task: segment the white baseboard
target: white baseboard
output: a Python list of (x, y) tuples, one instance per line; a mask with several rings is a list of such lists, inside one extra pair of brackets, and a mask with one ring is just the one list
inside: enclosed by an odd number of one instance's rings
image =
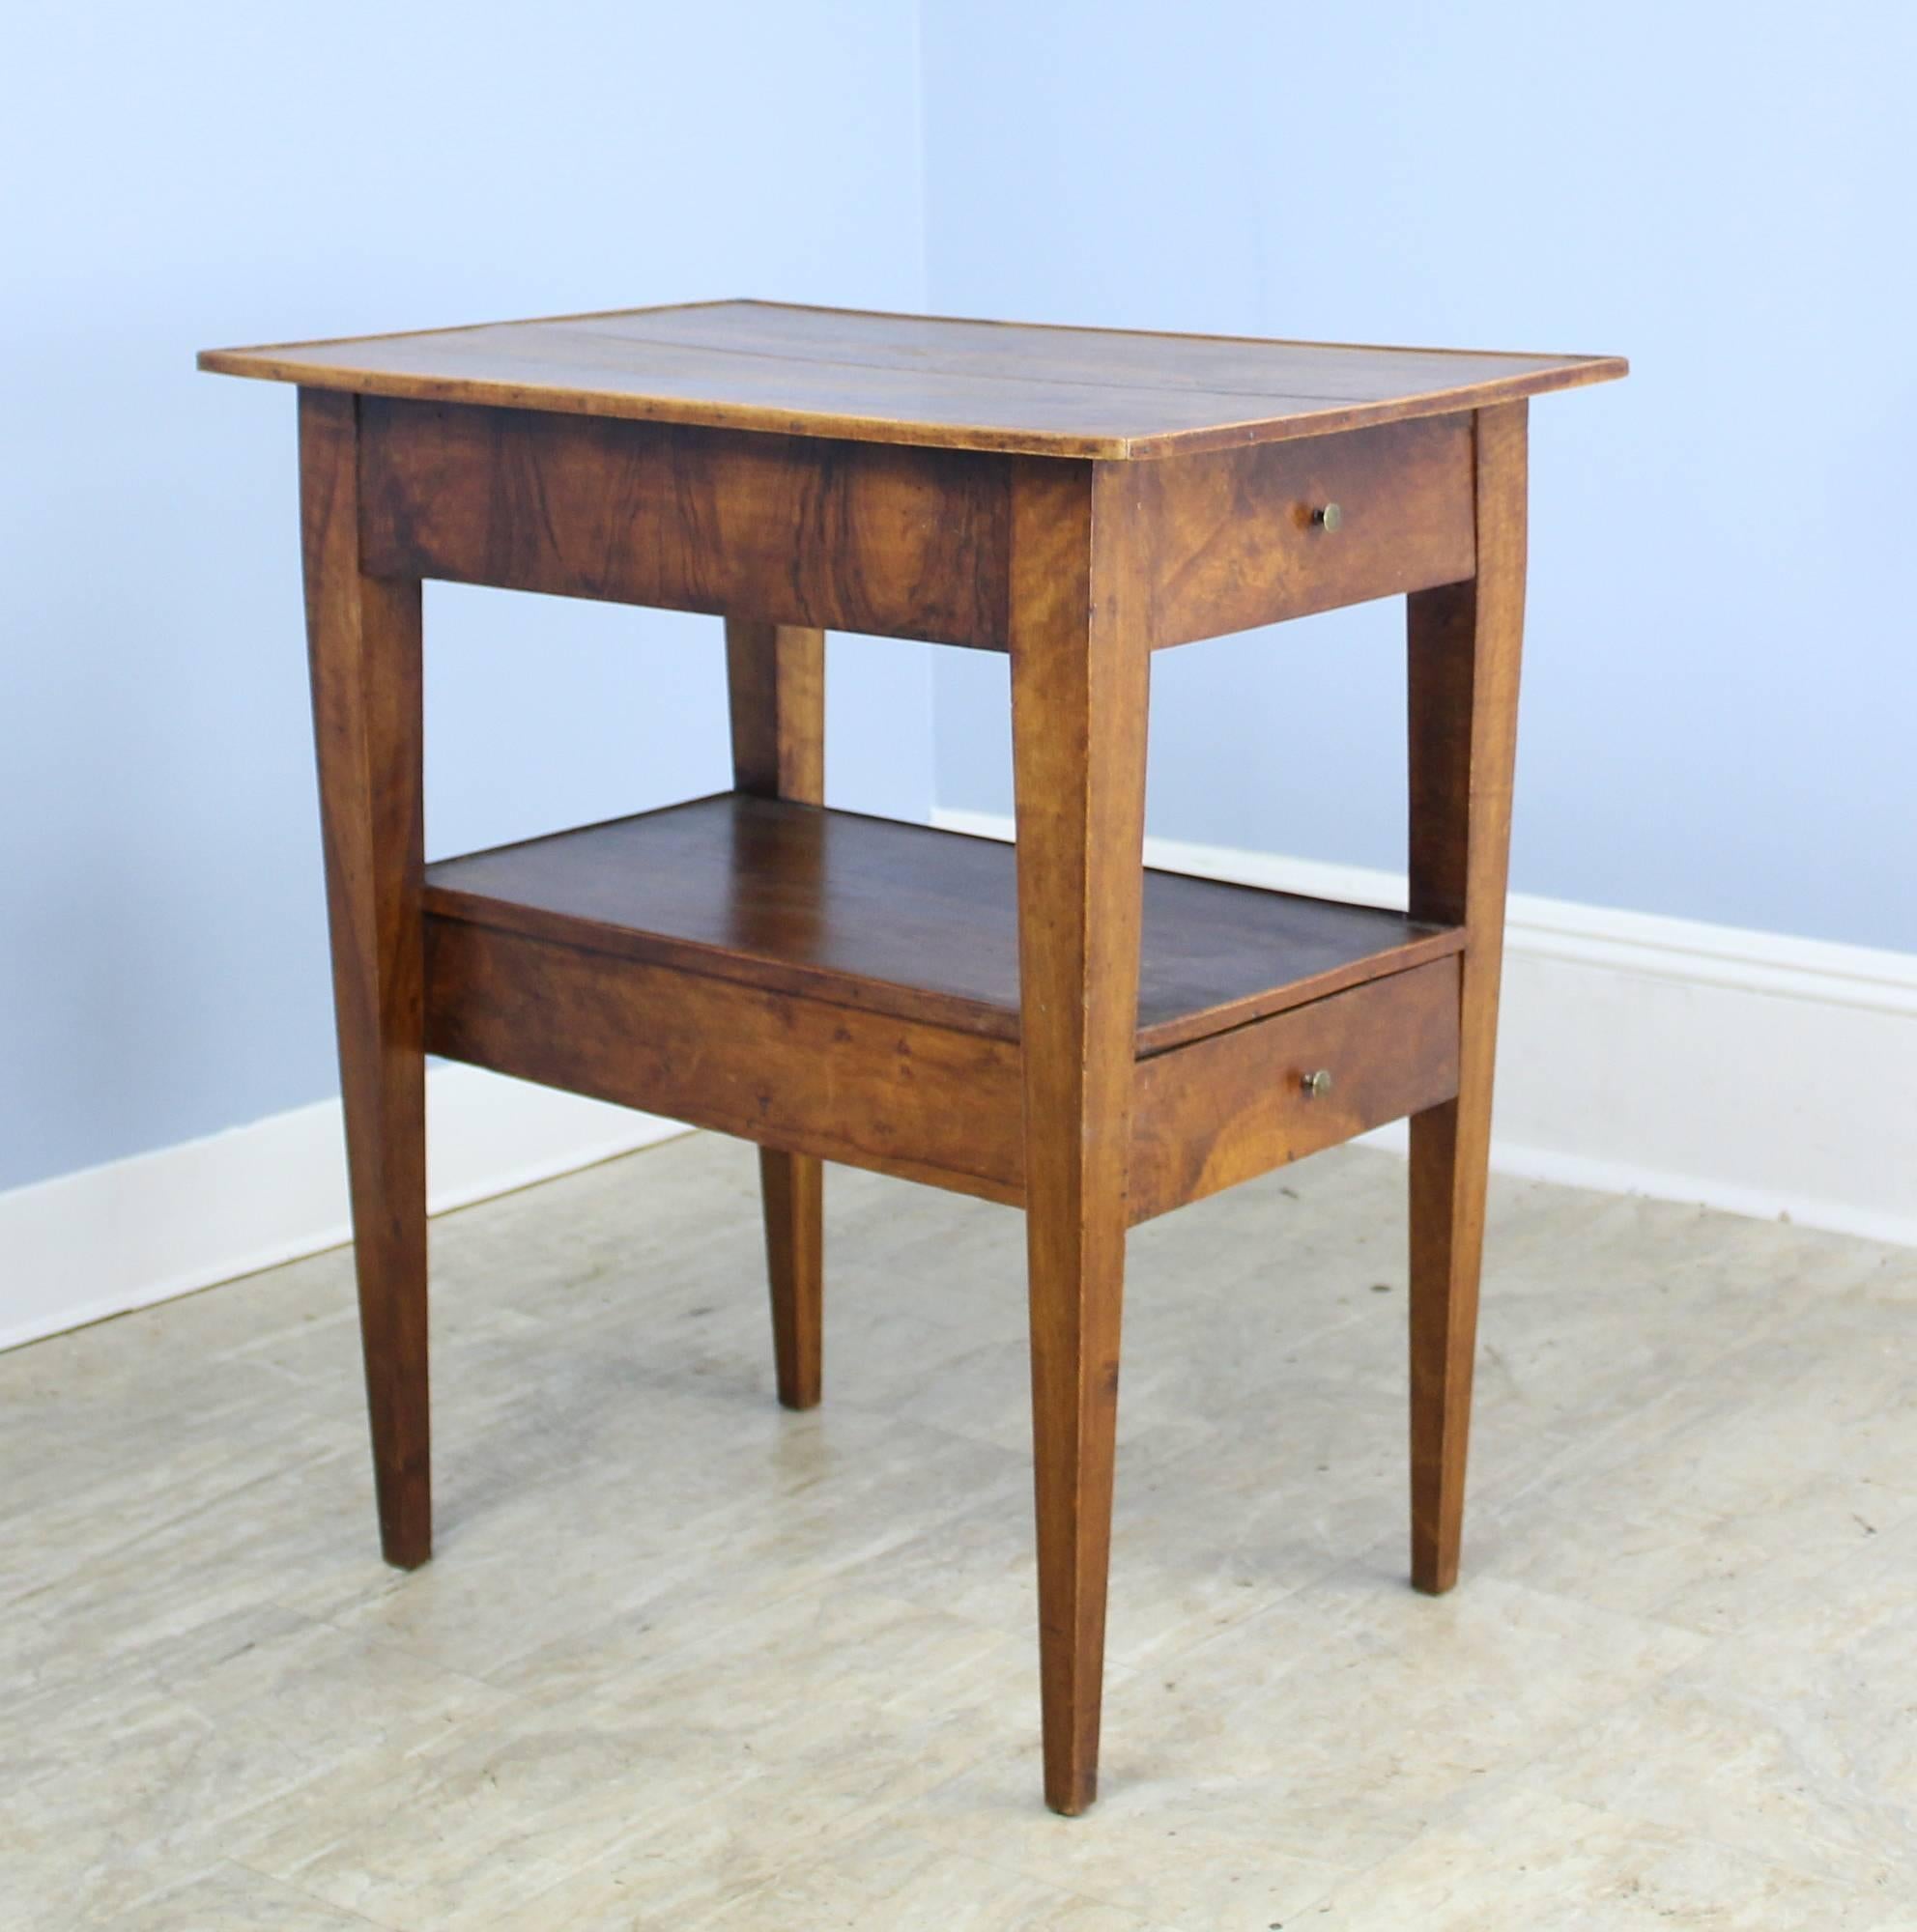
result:
[[(1513, 895), (1509, 904), (1492, 1164), (1502, 1173), (1702, 1205), (1917, 1245), (1917, 956)], [(1147, 861), (1167, 869), (1355, 902), (1402, 907), (1406, 889), (1402, 875), (1176, 840), (1147, 838)], [(948, 829), (1009, 838), (1008, 816), (940, 807), (933, 822)], [(1403, 1125), (1371, 1138), (1402, 1147)]]
[[(336, 1099), (292, 1110), (236, 1129), (0, 1193), (0, 1350), (342, 1244), (350, 1238), (340, 1110)], [(444, 1065), (428, 1072), (429, 1206), (435, 1213), (519, 1187), (685, 1131), (679, 1124), (462, 1065)]]

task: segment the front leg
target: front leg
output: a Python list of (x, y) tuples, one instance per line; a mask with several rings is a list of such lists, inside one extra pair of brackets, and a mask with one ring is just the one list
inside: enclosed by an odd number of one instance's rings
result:
[(301, 390), (300, 404), (302, 534), (311, 681), (339, 1053), (362, 1341), (383, 1552), (402, 1569), (424, 1563), (431, 1550), (425, 1177), (421, 611), (419, 582), (371, 578), (360, 567), (358, 477), (358, 404), (350, 394)]
[(1011, 617), (1025, 1164), (1045, 1797), (1053, 1810), (1075, 1815), (1093, 1803), (1097, 1785), (1139, 959), (1148, 654), (1132, 592), (1128, 469), (1029, 461), (1014, 470)]

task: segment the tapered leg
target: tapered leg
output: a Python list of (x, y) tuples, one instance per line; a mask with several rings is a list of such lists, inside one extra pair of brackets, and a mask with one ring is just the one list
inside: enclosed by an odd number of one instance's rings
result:
[(1125, 1245), (1127, 1171), (1137, 1004), (1148, 656), (1130, 589), (1130, 479), (1123, 465), (1113, 469), (1032, 461), (1014, 472), (1011, 618), (1027, 1222), (1045, 1801), (1057, 1812), (1079, 1813), (1096, 1798)]
[[(823, 797), (824, 634), (819, 631), (728, 619), (726, 632), (734, 783), (738, 790), (817, 804)], [(762, 1148), (759, 1155), (779, 1402), (791, 1409), (809, 1409), (820, 1401), (822, 1374), (822, 1163), (815, 1158)]]
[(1502, 958), (1526, 568), (1527, 406), (1521, 402), (1479, 412), (1476, 420), (1476, 579), (1412, 597), (1409, 621), (1411, 910), (1415, 918), (1466, 925), (1460, 1013), (1460, 1088), (1456, 1098), (1412, 1119), (1410, 1283), (1412, 1572), (1415, 1587), (1437, 1595), (1457, 1578), (1464, 1502)]
[(302, 390), (300, 405), (302, 530), (310, 664), (339, 1052), (363, 1350), (383, 1551), (389, 1562), (408, 1569), (426, 1561), (431, 1548), (424, 1122), (420, 595), (418, 582), (373, 580), (360, 572), (357, 476), (358, 404), (351, 395)]
[(799, 1411), (816, 1406), (821, 1398), (822, 1353), (822, 1164), (818, 1159), (761, 1148), (759, 1161), (774, 1340), (776, 1381), (779, 1403)]

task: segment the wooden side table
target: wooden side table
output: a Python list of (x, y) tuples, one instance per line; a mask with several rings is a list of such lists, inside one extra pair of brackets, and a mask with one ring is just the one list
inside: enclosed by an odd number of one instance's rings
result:
[[(423, 1071), (428, 1051), (676, 1118), (759, 1144), (780, 1400), (803, 1408), (820, 1398), (820, 1161), (839, 1160), (1025, 1208), (1028, 1236), (1045, 1800), (1074, 1814), (1095, 1797), (1125, 1242), (1128, 1226), (1399, 1117), (1410, 1116), (1412, 1580), (1439, 1593), (1457, 1576), (1482, 1227), (1526, 560), (1527, 398), (1625, 373), (1620, 359), (1464, 354), (1006, 326), (734, 301), (204, 355), (205, 369), (298, 383), (307, 617), (362, 1329), (384, 1552), (405, 1568), (430, 1553)], [(427, 867), (422, 856), (420, 580), (431, 578), (709, 612), (725, 617), (735, 785), (728, 794)], [(1388, 594), (1409, 596), (1410, 914), (1403, 916), (1141, 869), (1150, 652)], [(1010, 653), (1016, 848), (822, 808), (823, 633), (830, 628)]]

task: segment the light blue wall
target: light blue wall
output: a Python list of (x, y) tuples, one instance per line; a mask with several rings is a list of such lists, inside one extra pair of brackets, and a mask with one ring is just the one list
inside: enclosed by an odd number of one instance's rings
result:
[[(1628, 383), (1533, 405), (1531, 595), (1513, 873), (1517, 888), (1579, 900), (1917, 950), (1917, 619), (1913, 619), (1917, 150), (1917, 11), (1902, 0), (1856, 0), (1821, 11), (1766, 0), (1687, 6), (1622, 0), (1596, 13), (1502, 0), (1313, 8), (1250, 0), (1171, 9), (1126, 0), (926, 0), (929, 250), (932, 305), (951, 312), (1230, 332), (1628, 354)], [(1156, 676), (1150, 824), (1169, 836), (1401, 867), (1401, 617), (1394, 604), (1165, 655)], [(1003, 663), (948, 653), (934, 671), (940, 803), (1006, 810), (1010, 801)]]
[[(565, 4), (544, 9), (337, 0), (316, 13), (214, 0), (186, 11), (116, 3), (14, 15), (0, 85), (0, 366), (7, 387), (0, 519), (0, 1188), (204, 1133), (334, 1091), (296, 545), (292, 392), (193, 373), (197, 347), (746, 293), (912, 308), (924, 298), (916, 10), (882, 0), (822, 6)], [(727, 781), (717, 625), (439, 587), (429, 590), (429, 842), (443, 852), (641, 808)], [(830, 785), (839, 800), (919, 817), (929, 807), (929, 655), (921, 647), (835, 641)]]
[[(297, 577), (291, 394), (192, 373), (196, 347), (730, 293), (1152, 327), (1629, 353), (1631, 382), (1534, 409), (1532, 603), (1515, 881), (1571, 898), (1917, 949), (1917, 645), (1906, 585), (1917, 393), (1910, 350), (1913, 10), (1893, 0), (1839, 8), (1614, 5), (1598, 17), (1488, 0), (1344, 9), (1098, 0), (840, 0), (838, 5), (334, 5), (313, 17), (215, 0), (188, 14), (121, 4), (23, 14), (0, 73), (0, 366), (7, 384), (0, 566), (0, 1187), (193, 1136), (326, 1094), (333, 1083)], [(430, 842), (441, 852), (639, 808), (724, 781), (718, 651), (711, 624), (435, 587), (429, 591)], [(1401, 863), (1398, 620), (1384, 607), (1166, 655), (1158, 672), (1151, 823), (1165, 834), (1382, 865)], [(838, 801), (908, 815), (925, 812), (932, 674), (920, 647), (835, 640), (830, 786)], [(943, 652), (936, 664), (937, 789), (946, 804), (1009, 805), (1003, 664)]]

